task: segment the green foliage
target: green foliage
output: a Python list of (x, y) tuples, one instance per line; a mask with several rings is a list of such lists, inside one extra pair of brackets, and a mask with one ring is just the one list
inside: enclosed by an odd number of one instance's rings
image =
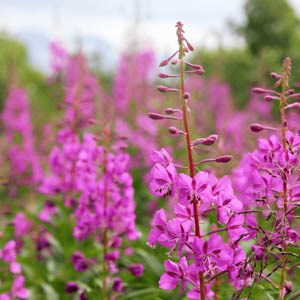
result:
[(212, 51), (198, 51), (193, 58), (193, 62), (201, 62), (205, 70), (205, 77), (212, 77), (216, 78), (222, 82), (227, 82), (231, 87), (237, 107), (243, 107), (248, 99), (248, 91), (251, 84), (256, 77), (255, 72), (255, 61), (252, 56), (247, 50), (242, 48), (228, 49), (219, 48), (219, 49)]
[(246, 18), (245, 24), (239, 28), (241, 34), (243, 35), (250, 50), (254, 55), (258, 55), (265, 47), (273, 47), (280, 50), (282, 55), (286, 55), (289, 50), (294, 40), (299, 34), (299, 20), (293, 9), (289, 4), (287, 0), (279, 0), (275, 1), (271, 0), (248, 0), (245, 5), (244, 9)]

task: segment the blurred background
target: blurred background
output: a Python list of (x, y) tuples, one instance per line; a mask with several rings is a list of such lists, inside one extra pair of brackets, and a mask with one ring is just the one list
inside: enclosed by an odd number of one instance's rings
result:
[[(186, 86), (191, 95), (191, 134), (195, 137), (219, 134), (217, 144), (210, 150), (195, 150), (198, 159), (229, 154), (234, 156), (233, 162), (221, 168), (212, 164), (204, 168), (220, 177), (231, 172), (238, 164), (244, 153), (253, 151), (258, 137), (249, 132), (249, 124), (257, 122), (277, 126), (279, 119), (279, 103), (266, 103), (262, 98), (248, 92), (252, 86), (271, 87), (275, 83), (270, 77), (270, 72), (281, 72), (283, 57), (290, 56), (293, 62), (292, 75), (290, 87), (300, 86), (300, 0), (190, 0), (186, 1), (156, 0), (84, 0), (0, 0), (0, 163), (1, 167), (0, 180), (7, 180), (6, 184), (0, 187), (0, 197), (3, 202), (2, 212), (9, 218), (17, 211), (31, 212), (27, 216), (40, 225), (37, 215), (50, 202), (37, 188), (51, 172), (51, 152), (57, 148), (58, 135), (69, 107), (75, 106), (75, 110), (86, 121), (87, 131), (100, 136), (102, 130), (111, 125), (117, 137), (128, 137), (128, 150), (132, 158), (130, 168), (134, 184), (137, 216), (136, 223), (142, 237), (132, 245), (138, 250), (132, 261), (145, 264), (145, 276), (137, 282), (135, 278), (128, 278), (130, 295), (119, 299), (183, 299), (178, 292), (162, 292), (156, 288), (165, 258), (165, 249), (159, 248), (155, 250), (145, 247), (150, 227), (149, 223), (154, 213), (158, 208), (175, 205), (171, 199), (157, 199), (150, 195), (146, 183), (152, 163), (150, 158), (152, 151), (164, 147), (180, 162), (184, 163), (185, 151), (185, 142), (168, 135), (167, 129), (171, 123), (165, 120), (158, 124), (148, 118), (147, 112), (163, 112), (167, 106), (174, 107), (174, 96), (159, 95), (155, 87), (158, 83), (159, 62), (174, 53), (178, 47), (174, 26), (177, 21), (183, 21), (187, 38), (196, 49), (186, 57), (189, 62), (203, 65), (205, 71), (204, 76), (186, 76)], [(55, 216), (55, 228), (49, 228), (53, 238), (46, 246), (54, 249), (54, 256), (34, 260), (35, 252), (31, 239), (27, 238), (29, 249), (21, 258), (33, 300), (55, 299), (71, 299), (64, 292), (66, 280), (81, 280), (98, 292), (99, 288), (91, 273), (88, 278), (81, 278), (69, 262), (69, 257), (78, 248), (92, 256), (100, 250), (95, 242), (78, 244), (72, 237), (73, 223), (63, 217), (73, 212), (61, 203), (61, 194), (51, 198), (61, 213)], [(287, 113), (289, 129), (299, 131), (299, 108)], [(72, 92), (78, 84), (90, 101), (81, 101), (79, 108), (68, 98), (77, 99)], [(160, 82), (175, 87), (178, 83), (175, 78)], [(7, 241), (12, 235), (12, 229), (4, 225)], [(174, 73), (178, 71), (176, 64), (167, 67), (167, 72)], [(222, 299), (229, 299), (230, 290), (225, 289)], [(259, 291), (255, 295), (253, 299), (266, 299)], [(29, 125), (23, 129), (22, 116)], [(14, 136), (8, 143), (5, 135)], [(23, 167), (17, 174), (15, 165)], [(42, 179), (35, 176), (35, 170)], [(263, 132), (259, 136), (269, 136)], [(300, 278), (295, 272), (295, 278)]]
[(280, 62), (283, 56), (291, 55), (297, 67), (299, 53), (298, 48), (300, 37), (299, 23), (300, 5), (299, 0), (247, 0), (235, 0), (223, 1), (219, 0), (203, 1), (192, 0), (188, 1), (131, 0), (126, 2), (119, 0), (106, 1), (96, 0), (40, 0), (16, 0), (8, 1), (0, 0), (0, 62), (1, 66), (0, 86), (5, 87), (6, 66), (8, 62), (14, 60), (19, 68), (23, 67), (38, 77), (37, 72), (49, 73), (49, 41), (58, 41), (72, 53), (81, 49), (87, 54), (92, 65), (110, 77), (114, 72), (120, 53), (151, 48), (159, 60), (176, 48), (174, 25), (180, 19), (185, 25), (187, 35), (198, 51), (195, 55), (201, 54), (198, 60), (204, 65), (208, 75), (217, 74), (229, 83), (236, 98), (237, 105), (242, 106), (248, 98), (245, 91), (252, 82), (258, 80), (263, 82), (272, 64)]

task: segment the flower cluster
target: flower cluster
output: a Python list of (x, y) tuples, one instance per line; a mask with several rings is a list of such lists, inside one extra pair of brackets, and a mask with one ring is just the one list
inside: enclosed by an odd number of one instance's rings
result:
[(7, 178), (8, 182), (11, 187), (11, 192), (13, 192), (16, 186), (21, 185), (36, 184), (42, 179), (42, 171), (40, 165), (38, 156), (36, 152), (33, 130), (31, 120), (30, 110), (28, 96), (26, 90), (20, 88), (12, 87), (5, 102), (4, 109), (1, 117), (3, 122), (6, 143), (9, 147), (7, 153), (7, 157), (10, 164), (10, 169)]
[[(184, 74), (189, 73), (200, 75), (204, 73), (202, 66), (189, 63), (184, 59), (185, 54), (193, 50), (192, 46), (185, 37), (182, 22), (176, 24), (179, 49), (172, 56), (162, 61), (159, 66), (165, 66), (171, 63), (180, 66), (180, 74), (170, 74), (160, 73), (161, 78), (180, 77), (180, 89), (159, 85), (158, 90), (164, 93), (168, 92), (179, 94), (181, 99), (182, 109), (174, 108), (166, 108), (165, 114), (153, 113), (148, 114), (151, 119), (156, 120), (168, 119), (183, 122), (182, 130), (173, 126), (169, 127), (169, 134), (185, 138), (188, 157), (188, 167), (175, 164), (166, 150), (154, 151), (152, 155), (153, 166), (150, 172), (149, 188), (151, 193), (157, 197), (171, 197), (177, 200), (172, 212), (167, 212), (163, 209), (158, 210), (151, 223), (151, 229), (148, 240), (151, 247), (159, 244), (169, 249), (169, 259), (164, 262), (166, 272), (160, 278), (159, 287), (167, 290), (174, 289), (178, 284), (182, 293), (188, 285), (187, 298), (192, 299), (207, 299), (217, 295), (219, 276), (226, 274), (230, 283), (237, 288), (250, 283), (248, 273), (242, 272), (246, 255), (242, 249), (239, 242), (248, 236), (248, 232), (243, 226), (244, 222), (243, 205), (234, 195), (229, 178), (225, 176), (219, 180), (211, 173), (204, 171), (196, 172), (196, 167), (207, 162), (225, 163), (231, 161), (231, 156), (223, 155), (216, 158), (207, 158), (195, 163), (193, 157), (193, 149), (213, 145), (217, 139), (217, 135), (211, 135), (205, 138), (191, 139), (188, 122), (190, 94), (184, 90)], [(212, 215), (216, 216), (217, 224), (209, 224), (209, 220)], [(189, 173), (178, 173), (177, 168), (189, 169)], [(178, 59), (174, 58), (178, 53)]]
[(15, 232), (14, 230), (15, 239), (12, 239), (6, 242), (0, 251), (0, 255), (2, 270), (2, 281), (5, 277), (5, 282), (13, 281), (7, 290), (5, 287), (2, 291), (6, 291), (0, 294), (0, 300), (21, 299), (29, 299), (29, 291), (25, 287), (25, 278), (22, 272), (22, 268), (21, 264), (17, 260), (17, 258), (22, 249), (22, 245), (21, 238), (26, 235), (29, 231), (31, 227), (31, 223), (27, 220), (23, 213), (17, 213), (13, 221)]
[[(120, 270), (117, 263), (125, 243), (125, 239), (131, 241), (137, 239), (139, 235), (135, 227), (135, 211), (133, 181), (129, 171), (130, 156), (125, 152), (126, 145), (123, 139), (114, 139), (108, 126), (104, 128), (100, 137), (90, 133), (81, 132), (88, 125), (100, 123), (93, 118), (94, 105), (98, 90), (96, 80), (88, 71), (84, 62), (83, 56), (79, 55), (74, 57), (68, 57), (68, 64), (61, 64), (68, 69), (58, 68), (65, 78), (66, 91), (65, 100), (65, 112), (62, 129), (57, 133), (57, 144), (52, 149), (49, 162), (51, 174), (45, 178), (40, 188), (40, 192), (47, 195), (59, 195), (63, 197), (64, 204), (68, 209), (74, 222), (73, 237), (80, 242), (89, 238), (93, 239), (102, 252), (102, 257), (90, 258), (78, 250), (73, 253), (70, 259), (76, 272), (84, 272), (88, 270), (99, 273), (99, 265), (102, 265), (99, 277), (103, 278), (102, 287), (102, 296), (104, 300), (123, 291), (122, 282), (116, 275)], [(40, 219), (45, 222), (51, 222), (53, 216), (57, 215), (58, 209), (54, 203), (48, 200), (39, 215)], [(85, 299), (87, 293), (75, 282), (71, 281), (66, 284), (66, 293), (79, 293), (80, 299)], [(139, 264), (128, 265), (127, 270), (135, 276), (141, 276), (143, 272), (143, 266)], [(41, 230), (41, 246), (42, 250), (49, 251), (49, 243), (47, 243), (47, 232)]]
[[(131, 162), (134, 168), (139, 168), (145, 165), (149, 166), (151, 162), (149, 159), (152, 150), (157, 148), (156, 140), (158, 131), (156, 125), (145, 116), (145, 111), (152, 109), (153, 104), (152, 100), (155, 96), (152, 89), (149, 84), (151, 82), (154, 63), (154, 52), (150, 50), (139, 50), (129, 54), (127, 53), (122, 54), (119, 63), (114, 83), (113, 92), (115, 107), (117, 115), (116, 118), (116, 130), (121, 136), (126, 136), (131, 145), (137, 149), (136, 156), (136, 160)], [(128, 121), (133, 117), (133, 122)], [(146, 143), (149, 147), (144, 147)]]
[(101, 94), (100, 88), (96, 77), (89, 71), (86, 59), (82, 53), (79, 53), (75, 55), (69, 55), (64, 48), (57, 43), (51, 43), (50, 48), (52, 56), (51, 66), (54, 73), (53, 77), (59, 77), (62, 81), (64, 85), (64, 100), (62, 104), (65, 114), (62, 122), (63, 127), (68, 127), (75, 131), (84, 128), (90, 124), (90, 119), (94, 117), (96, 106), (95, 101)]
[[(272, 77), (276, 80), (275, 88), (281, 87), (281, 92), (256, 87), (252, 89), (253, 93), (264, 95), (264, 99), (269, 102), (276, 102), (280, 103), (281, 128), (275, 128), (256, 123), (249, 126), (253, 132), (270, 131), (281, 132), (263, 139), (259, 139), (257, 149), (245, 155), (239, 167), (234, 171), (235, 185), (239, 193), (245, 208), (249, 212), (247, 225), (253, 231), (256, 242), (252, 247), (254, 254), (252, 258), (256, 261), (260, 261), (262, 266), (257, 281), (267, 278), (277, 270), (281, 270), (281, 278), (279, 284), (273, 283), (273, 286), (279, 288), (279, 299), (283, 299), (292, 289), (291, 283), (286, 280), (287, 271), (298, 265), (299, 249), (297, 245), (299, 238), (297, 217), (296, 213), (300, 203), (300, 185), (299, 181), (300, 171), (300, 138), (299, 133), (290, 131), (287, 123), (286, 110), (300, 107), (300, 94), (289, 88), (289, 79), (291, 67), (291, 58), (286, 58), (283, 63), (282, 74), (272, 73)], [(280, 262), (269, 275), (263, 273), (268, 266)], [(268, 224), (258, 226), (259, 220), (262, 216)]]

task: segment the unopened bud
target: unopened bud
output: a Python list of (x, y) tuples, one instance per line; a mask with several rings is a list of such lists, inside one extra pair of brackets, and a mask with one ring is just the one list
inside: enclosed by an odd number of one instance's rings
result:
[(170, 61), (179, 51), (177, 50), (176, 52), (172, 54), (169, 58), (165, 59), (162, 61), (161, 62), (159, 65), (159, 67), (162, 67), (168, 65), (168, 64)]
[(278, 79), (282, 77), (280, 74), (273, 72), (269, 74), (271, 75), (271, 77), (275, 79)]
[(212, 135), (208, 137), (205, 139), (204, 138), (203, 145), (209, 146), (214, 144), (217, 139), (217, 135)]
[(295, 93), (297, 94), (292, 94), (287, 97), (289, 99), (300, 99), (300, 93)]
[(195, 146), (203, 144), (204, 145), (208, 146), (214, 144), (215, 140), (216, 141), (218, 137), (217, 135), (210, 135), (209, 137), (205, 138), (201, 138), (197, 139), (192, 142), (192, 146)]
[(79, 285), (75, 282), (69, 281), (71, 282), (67, 282), (65, 289), (65, 292), (68, 293), (68, 294), (77, 292), (79, 289)]
[(174, 65), (178, 64), (179, 60), (175, 59), (174, 58), (171, 62), (172, 65)]
[(296, 102), (297, 103), (288, 104), (290, 105), (285, 106), (285, 109), (294, 108), (300, 108), (300, 103)]
[(205, 73), (204, 69), (197, 69), (195, 72), (195, 74), (199, 75), (203, 75), (204, 71)]
[(190, 93), (186, 92), (184, 94), (184, 98), (185, 100), (189, 100), (190, 98)]
[(294, 89), (289, 89), (287, 92), (288, 95), (293, 95), (295, 93)]
[(274, 83), (274, 87), (277, 88), (281, 85), (282, 81), (281, 77), (279, 80), (278, 80)]
[(165, 113), (169, 115), (174, 113), (176, 111), (172, 108), (166, 108), (165, 111)]
[(192, 45), (186, 40), (188, 39), (185, 39), (186, 45), (187, 43), (188, 48), (190, 51), (194, 51), (194, 49)]
[(259, 94), (264, 94), (270, 92), (267, 90), (262, 88), (256, 87), (254, 88), (252, 88), (251, 91), (252, 93)]
[(230, 161), (231, 161), (231, 160), (233, 157), (229, 155), (226, 155), (216, 158), (215, 162), (216, 161), (218, 163), (226, 163)]
[(175, 127), (169, 127), (169, 133), (175, 135), (179, 134), (179, 130)]
[(274, 100), (280, 100), (280, 98), (275, 96), (267, 95), (264, 97), (264, 99), (266, 102), (270, 102)]
[(250, 127), (251, 131), (255, 132), (259, 132), (263, 130), (264, 130), (264, 126), (260, 125), (262, 124), (255, 123), (253, 124), (251, 124)]
[(160, 120), (164, 119), (164, 116), (160, 114), (156, 113), (148, 113), (148, 117), (154, 120)]
[(180, 92), (180, 90), (172, 88), (171, 88), (164, 86), (157, 86), (157, 90), (164, 93), (167, 92)]
[(168, 78), (171, 77), (167, 74), (163, 73), (159, 73), (159, 77), (162, 78)]
[(159, 65), (159, 67), (161, 67), (165, 66), (169, 63), (169, 59), (165, 59), (162, 61), (161, 62)]

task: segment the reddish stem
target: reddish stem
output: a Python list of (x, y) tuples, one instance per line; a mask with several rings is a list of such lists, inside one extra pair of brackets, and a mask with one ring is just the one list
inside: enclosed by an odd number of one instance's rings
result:
[[(185, 92), (184, 71), (185, 68), (183, 59), (183, 55), (184, 51), (182, 46), (182, 42), (180, 42), (179, 45), (180, 72), (181, 96), (182, 107), (183, 117), (183, 122), (186, 140), (186, 144), (188, 153), (189, 169), (190, 176), (193, 178), (195, 175), (195, 170), (192, 152), (192, 148), (190, 135), (188, 123), (188, 111), (186, 101), (184, 97)], [(195, 232), (196, 236), (201, 237), (199, 221), (198, 208), (197, 202), (195, 198), (193, 200), (193, 210), (194, 214)], [(203, 272), (199, 272), (200, 292), (201, 300), (205, 300), (206, 296), (205, 295), (205, 287), (204, 276)]]

